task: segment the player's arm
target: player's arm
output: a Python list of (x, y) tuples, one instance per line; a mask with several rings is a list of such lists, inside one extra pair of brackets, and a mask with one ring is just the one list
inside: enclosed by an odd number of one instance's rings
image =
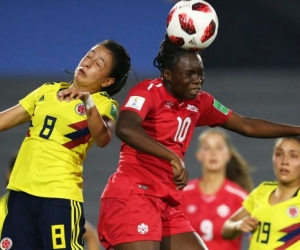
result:
[(19, 104), (16, 105), (8, 109), (1, 112), (0, 113), (0, 131), (3, 131), (9, 129), (13, 127), (24, 123), (29, 121), (31, 118), (27, 111)]
[(101, 248), (100, 242), (99, 241), (97, 232), (95, 228), (87, 221), (86, 220), (85, 225), (86, 233), (83, 235), (84, 239), (87, 244), (88, 248), (88, 250), (100, 250)]
[(148, 135), (142, 127), (142, 118), (136, 113), (132, 111), (128, 110), (122, 110), (120, 114), (116, 127), (116, 132), (117, 137), (131, 147), (139, 151), (150, 154), (157, 157), (162, 158), (169, 161), (173, 167), (175, 184), (181, 189), (187, 184), (188, 176), (187, 172), (182, 161), (178, 155), (173, 152), (163, 145), (159, 143)]
[(296, 126), (272, 122), (260, 119), (248, 117), (245, 117), (233, 112), (226, 122), (219, 126), (224, 128), (240, 134), (248, 137), (263, 138), (272, 138), (289, 136), (300, 135), (300, 126)]
[(89, 129), (91, 134), (97, 145), (98, 146), (102, 148), (106, 146), (110, 141), (114, 132), (115, 124), (112, 120), (105, 116), (102, 117), (95, 105), (92, 108), (86, 109), (87, 119)]
[(81, 99), (85, 106), (87, 118), (88, 126), (91, 134), (95, 142), (98, 146), (102, 148), (106, 146), (110, 141), (112, 137), (115, 126), (114, 122), (110, 119), (106, 117), (102, 117), (95, 105), (91, 96), (89, 92), (80, 90), (75, 88), (71, 88), (60, 91), (58, 94), (58, 97), (61, 102), (63, 100), (68, 102), (73, 99)]
[(226, 239), (233, 239), (240, 235), (240, 233), (247, 233), (251, 232), (257, 228), (258, 224), (258, 220), (250, 215), (250, 213), (243, 207), (242, 207), (234, 213), (231, 217), (226, 220), (223, 226), (222, 231), (222, 236)]

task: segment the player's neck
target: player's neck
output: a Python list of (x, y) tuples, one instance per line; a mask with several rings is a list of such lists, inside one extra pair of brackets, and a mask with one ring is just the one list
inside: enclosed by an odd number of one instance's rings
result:
[(202, 193), (208, 195), (216, 194), (223, 184), (225, 180), (225, 178), (223, 174), (217, 173), (205, 173), (202, 177), (199, 182), (199, 187)]
[(292, 187), (288, 187), (283, 185), (279, 185), (274, 191), (271, 195), (270, 197), (270, 201), (269, 201), (271, 205), (274, 205), (278, 203), (283, 202), (290, 199), (296, 195), (299, 191), (300, 186), (299, 185)]

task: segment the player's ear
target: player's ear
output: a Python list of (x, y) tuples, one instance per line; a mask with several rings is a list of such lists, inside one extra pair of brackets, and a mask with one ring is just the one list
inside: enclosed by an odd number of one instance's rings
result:
[(163, 77), (164, 80), (169, 81), (171, 80), (170, 71), (171, 70), (165, 69), (164, 69), (162, 73)]
[(111, 85), (115, 82), (115, 78), (107, 78), (105, 82), (100, 85), (103, 87), (107, 87)]

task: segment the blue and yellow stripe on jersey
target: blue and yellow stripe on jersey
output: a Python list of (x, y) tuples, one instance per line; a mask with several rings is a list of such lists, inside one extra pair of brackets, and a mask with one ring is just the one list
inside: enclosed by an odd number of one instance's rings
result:
[[(57, 100), (57, 93), (62, 89), (70, 87), (71, 83), (61, 82), (54, 82), (44, 84), (19, 102), (32, 117), (27, 135), (22, 144), (13, 170), (9, 182), (8, 189), (25, 192), (39, 197), (60, 198), (64, 198), (83, 202), (82, 190), (83, 180), (82, 181), (83, 161), (86, 157), (87, 150), (92, 146), (93, 140), (89, 131), (84, 106), (81, 100), (61, 101)], [(117, 115), (118, 103), (107, 95), (106, 91), (91, 94), (95, 104), (101, 115), (107, 117), (115, 122)]]

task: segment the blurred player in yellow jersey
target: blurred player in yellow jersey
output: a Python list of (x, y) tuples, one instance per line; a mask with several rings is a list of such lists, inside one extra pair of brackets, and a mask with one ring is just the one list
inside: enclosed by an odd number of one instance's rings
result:
[[(6, 206), (9, 193), (10, 192), (7, 192), (1, 196), (0, 199), (0, 233), (1, 233), (4, 220), (4, 219), (6, 215), (7, 210)], [(6, 184), (7, 186), (10, 176), (12, 170), (16, 159), (16, 155), (13, 155), (10, 160), (8, 166), (8, 167), (5, 178), (6, 182)]]
[(83, 163), (87, 152), (94, 142), (98, 147), (105, 147), (110, 141), (113, 134), (117, 114), (118, 104), (111, 96), (119, 92), (126, 83), (131, 66), (130, 58), (124, 47), (111, 40), (105, 40), (91, 48), (81, 60), (75, 70), (74, 77), (71, 82), (52, 82), (46, 83), (30, 93), (15, 106), (0, 113), (0, 132), (30, 121), (29, 129), (21, 146), (7, 187), (10, 191), (7, 204), (7, 211), (2, 230), (0, 248), (8, 249), (13, 246), (13, 250), (52, 250), (57, 249), (76, 250), (83, 249), (83, 237), (85, 220), (83, 210)]
[(225, 222), (223, 229), (223, 237), (230, 239), (234, 238), (242, 232), (253, 232), (250, 244), (250, 250), (300, 250), (300, 156), (300, 137), (290, 137), (286, 138), (276, 139), (273, 155), (273, 165), (275, 174), (277, 181), (267, 182), (263, 182), (254, 190), (250, 194), (243, 203), (243, 207), (238, 210), (234, 215)]
[[(97, 231), (95, 227), (88, 221), (86, 219), (85, 224), (85, 229), (86, 231), (84, 235), (83, 235), (86, 247), (87, 250), (100, 250), (101, 246), (98, 237)], [(0, 234), (2, 230), (2, 227), (7, 210), (6, 206), (9, 193), (10, 192), (6, 192), (3, 196), (0, 197)], [(12, 169), (13, 169), (16, 158), (16, 155), (15, 155), (11, 157), (6, 175), (6, 179), (7, 183), (8, 183)]]

